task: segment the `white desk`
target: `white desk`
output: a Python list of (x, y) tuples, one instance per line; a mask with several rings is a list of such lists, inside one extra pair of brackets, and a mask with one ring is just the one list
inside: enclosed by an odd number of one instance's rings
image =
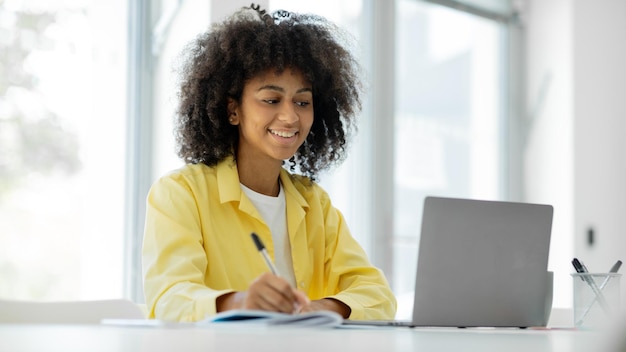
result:
[(455, 351), (508, 352), (525, 351), (539, 352), (558, 351), (568, 352), (587, 351), (606, 351), (597, 344), (603, 344), (603, 335), (589, 332), (554, 330), (482, 329), (432, 328), (382, 328), (326, 329), (270, 327), (235, 328), (231, 327), (191, 328), (187, 327), (169, 328), (131, 327), (88, 325), (0, 325), (0, 352), (61, 351), (65, 352), (78, 351), (127, 351), (138, 352), (183, 351), (188, 352), (203, 351), (250, 351), (254, 352), (307, 351), (323, 352), (344, 351)]

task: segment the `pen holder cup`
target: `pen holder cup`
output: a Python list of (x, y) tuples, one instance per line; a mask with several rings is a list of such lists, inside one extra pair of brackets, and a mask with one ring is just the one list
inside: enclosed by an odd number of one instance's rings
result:
[(620, 317), (620, 282), (621, 274), (615, 273), (572, 273), (573, 283), (573, 293), (574, 305), (573, 309), (574, 317), (574, 324), (577, 328), (594, 330), (608, 328)]

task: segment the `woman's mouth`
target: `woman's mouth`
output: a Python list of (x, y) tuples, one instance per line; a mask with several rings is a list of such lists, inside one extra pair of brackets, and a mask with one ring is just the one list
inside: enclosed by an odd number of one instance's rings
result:
[(271, 130), (270, 128), (269, 132), (274, 135), (284, 138), (290, 138), (296, 135), (297, 133), (297, 131), (285, 131)]

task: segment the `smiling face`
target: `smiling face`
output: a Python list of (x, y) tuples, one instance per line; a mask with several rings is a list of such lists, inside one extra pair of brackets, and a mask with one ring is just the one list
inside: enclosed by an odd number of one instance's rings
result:
[(299, 71), (288, 69), (277, 75), (273, 69), (253, 78), (245, 84), (240, 104), (233, 100), (229, 100), (230, 123), (239, 126), (239, 133), (238, 158), (263, 162), (275, 162), (279, 164), (293, 156), (305, 140), (313, 123), (313, 101), (312, 86)]

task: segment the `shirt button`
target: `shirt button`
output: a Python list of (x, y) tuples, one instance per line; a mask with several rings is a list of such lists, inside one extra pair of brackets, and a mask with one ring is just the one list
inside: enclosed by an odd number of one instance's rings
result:
[(301, 288), (304, 288), (305, 286), (304, 282), (301, 281), (299, 284), (300, 289)]

